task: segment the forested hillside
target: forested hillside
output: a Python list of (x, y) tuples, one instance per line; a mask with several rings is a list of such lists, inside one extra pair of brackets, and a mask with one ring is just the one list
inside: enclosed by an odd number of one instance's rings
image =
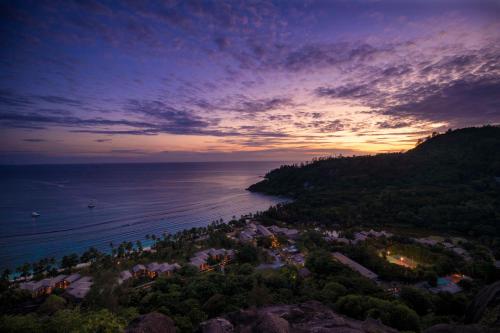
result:
[(249, 187), (250, 191), (289, 196), (296, 200), (292, 203), (270, 209), (266, 214), (290, 222), (314, 222), (347, 225), (371, 224), (378, 225), (405, 225), (454, 231), (473, 236), (500, 236), (500, 127), (486, 126), (479, 128), (466, 128), (431, 136), (412, 149), (404, 153), (380, 154), (374, 156), (340, 157), (320, 159), (304, 165), (283, 166), (268, 173), (264, 180)]

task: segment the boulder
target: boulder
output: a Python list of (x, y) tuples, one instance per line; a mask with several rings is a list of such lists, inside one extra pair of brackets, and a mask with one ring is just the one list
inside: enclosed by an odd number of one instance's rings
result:
[(202, 332), (205, 333), (232, 333), (234, 332), (234, 328), (232, 324), (226, 319), (218, 317), (207, 321), (203, 322), (200, 327)]
[(259, 316), (259, 322), (256, 327), (258, 332), (267, 333), (290, 333), (290, 326), (288, 321), (275, 314), (271, 313), (264, 313)]
[(143, 315), (132, 321), (125, 331), (125, 333), (175, 333), (176, 331), (175, 325), (172, 319), (167, 316), (157, 312), (153, 312), (148, 314)]
[[(384, 325), (377, 320), (369, 319), (361, 321), (342, 316), (336, 313), (316, 300), (303, 303), (294, 305), (278, 305), (268, 306), (256, 309), (249, 309), (227, 314), (223, 318), (218, 318), (202, 323), (201, 330), (204, 333), (251, 333), (255, 332), (270, 333), (397, 333), (398, 331)], [(220, 329), (222, 322), (225, 327), (231, 327), (232, 330), (225, 331)]]
[(425, 330), (424, 333), (500, 333), (500, 329), (496, 328), (489, 328), (478, 325), (464, 325), (442, 324), (437, 324)]

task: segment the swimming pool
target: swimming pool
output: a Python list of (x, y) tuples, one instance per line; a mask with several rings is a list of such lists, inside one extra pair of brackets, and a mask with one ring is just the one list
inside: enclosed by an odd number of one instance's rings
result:
[(440, 276), (437, 280), (437, 285), (440, 286), (445, 286), (450, 284), (452, 282), (449, 279), (441, 277)]

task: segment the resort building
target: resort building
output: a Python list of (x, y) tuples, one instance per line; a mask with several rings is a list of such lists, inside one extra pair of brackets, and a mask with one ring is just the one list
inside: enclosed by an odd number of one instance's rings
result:
[(59, 275), (53, 278), (52, 279), (53, 288), (64, 289), (68, 286), (65, 283), (66, 275)]
[(194, 257), (190, 260), (189, 264), (196, 267), (201, 271), (204, 271), (210, 268), (210, 267), (205, 259), (201, 257)]
[(375, 238), (386, 237), (390, 237), (393, 235), (392, 234), (383, 230), (379, 232), (375, 231), (372, 229), (369, 231), (363, 231), (355, 233), (353, 243), (355, 244), (362, 241), (366, 241), (369, 237)]
[(20, 289), (29, 291), (31, 293), (32, 297), (38, 297), (52, 292), (52, 290), (49, 291), (46, 286), (46, 279), (39, 281), (33, 281), (22, 283), (19, 286)]
[(245, 230), (239, 233), (238, 239), (242, 242), (252, 242), (254, 239), (254, 235), (256, 234), (247, 230)]
[(349, 244), (352, 242), (349, 239), (345, 238), (341, 237), (343, 238), (339, 238), (335, 239), (335, 241), (341, 243), (345, 244)]
[(126, 281), (132, 278), (134, 278), (133, 277), (132, 273), (128, 270), (121, 271), (118, 279), (118, 284), (121, 284)]
[(194, 255), (190, 260), (189, 264), (197, 267), (201, 272), (213, 268), (208, 264), (208, 260), (211, 259), (217, 261), (220, 265), (224, 265), (233, 259), (235, 254), (233, 250), (219, 249), (215, 249), (211, 248), (206, 250), (200, 251), (194, 254)]
[(452, 250), (454, 252), (462, 257), (467, 261), (471, 261), (472, 259), (470, 255), (467, 250), (464, 249), (460, 247), (453, 247)]
[(299, 230), (295, 229), (290, 229), (285, 227), (281, 227), (274, 225), (268, 228), (275, 234), (279, 234), (285, 236), (285, 237), (290, 239), (294, 239), (298, 238), (299, 234)]
[(413, 240), (417, 242), (418, 243), (425, 245), (432, 246), (436, 246), (438, 243), (438, 241), (434, 239), (430, 238), (432, 237), (428, 237), (426, 238), (414, 238)]
[(147, 270), (145, 266), (141, 264), (136, 264), (138, 265), (133, 266), (132, 271), (132, 275), (133, 273), (134, 277), (140, 277), (146, 275)]
[(292, 255), (288, 258), (288, 260), (289, 262), (294, 265), (299, 266), (304, 266), (305, 262), (305, 258), (303, 254), (299, 253), (297, 253)]
[(274, 236), (273, 232), (272, 232), (266, 227), (260, 224), (255, 224), (257, 223), (253, 221), (249, 223), (248, 222), (245, 228), (239, 233), (238, 239), (242, 242), (254, 242), (256, 237), (260, 236), (265, 237), (270, 237)]
[(76, 281), (81, 278), (81, 275), (76, 273), (75, 273), (68, 276), (64, 279), (65, 288), (66, 288), (72, 283)]
[(146, 267), (146, 274), (151, 278), (155, 278), (161, 275), (169, 276), (176, 270), (180, 268), (180, 267), (181, 266), (176, 263), (172, 264), (165, 263), (159, 264), (155, 262), (154, 263), (148, 264)]
[(89, 293), (91, 288), (93, 284), (93, 281), (91, 277), (85, 276), (87, 277), (83, 277), (72, 284), (68, 287), (66, 292), (67, 294), (68, 295), (77, 299), (82, 299)]
[(354, 233), (354, 240), (352, 241), (354, 244), (358, 244), (356, 243), (364, 241), (369, 238), (368, 237), (364, 232)]
[(367, 278), (372, 280), (376, 280), (378, 279), (378, 275), (373, 272), (365, 267), (356, 262), (352, 260), (346, 256), (338, 252), (334, 252), (333, 254), (332, 252), (333, 257), (341, 263), (347, 266), (358, 273)]
[(148, 264), (146, 267), (146, 273), (148, 277), (152, 278), (156, 278), (158, 275), (158, 270), (160, 265), (156, 262), (155, 262)]
[(324, 239), (327, 241), (332, 241), (337, 240), (340, 236), (338, 232), (334, 230), (330, 231), (326, 230), (328, 231), (324, 231)]
[(51, 278), (46, 278), (42, 280), (38, 281), (33, 281), (22, 283), (19, 286), (20, 289), (27, 290), (32, 293), (32, 297), (37, 297), (50, 294), (57, 288), (70, 290), (76, 286), (80, 281), (85, 282), (91, 281), (91, 277), (87, 277), (81, 278), (80, 274), (73, 274), (68, 276), (64, 275), (59, 275), (55, 277)]
[(267, 237), (273, 236), (273, 233), (266, 227), (260, 224), (258, 224), (257, 227), (257, 232), (260, 236)]

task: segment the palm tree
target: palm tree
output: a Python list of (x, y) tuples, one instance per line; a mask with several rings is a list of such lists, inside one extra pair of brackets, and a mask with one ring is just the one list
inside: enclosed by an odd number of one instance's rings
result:
[(138, 250), (138, 252), (142, 252), (143, 248), (142, 244), (140, 240), (137, 240), (136, 242), (136, 246)]
[(22, 275), (20, 276), (25, 278), (29, 275), (31, 266), (29, 263), (25, 263), (21, 266), (19, 266), (16, 270)]
[(125, 245), (125, 247), (128, 253), (130, 253), (132, 251), (133, 247), (133, 243), (131, 242), (127, 242)]
[(9, 269), (4, 269), (4, 271), (2, 273), (1, 279), (5, 281), (8, 281), (9, 279), (9, 277), (11, 273)]

